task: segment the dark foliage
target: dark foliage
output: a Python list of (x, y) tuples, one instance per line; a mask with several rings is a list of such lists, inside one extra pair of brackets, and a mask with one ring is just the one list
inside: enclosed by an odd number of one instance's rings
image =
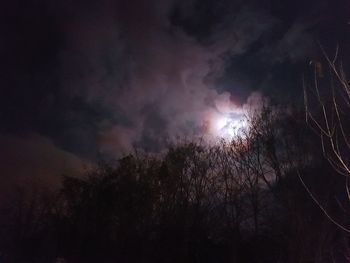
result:
[(335, 175), (328, 164), (317, 161), (322, 159), (297, 112), (288, 115), (285, 111), (265, 108), (261, 114), (250, 119), (250, 129), (228, 142), (223, 141), (215, 145), (207, 145), (202, 142), (183, 142), (168, 148), (167, 152), (158, 156), (136, 153), (121, 158), (116, 165), (101, 164), (83, 177), (65, 176), (58, 192), (44, 194), (41, 190), (32, 191), (30, 195), (19, 192), (16, 201), (11, 201), (11, 207), (2, 211), (0, 249), (4, 262), (197, 262), (238, 262), (242, 263), (267, 262), (331, 262), (345, 256), (348, 246), (347, 237), (326, 218), (304, 189), (297, 176), (298, 171), (323, 204), (344, 226), (348, 223), (344, 217), (346, 198), (337, 191), (342, 185), (342, 178)]

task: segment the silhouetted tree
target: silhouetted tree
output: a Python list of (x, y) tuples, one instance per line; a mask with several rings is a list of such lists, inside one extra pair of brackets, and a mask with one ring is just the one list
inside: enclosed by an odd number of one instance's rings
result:
[(333, 253), (345, 247), (343, 238), (321, 214), (299, 182), (298, 173), (303, 174), (306, 183), (316, 179), (320, 182), (311, 189), (317, 193), (323, 193), (323, 201), (330, 210), (344, 202), (339, 195), (335, 196), (338, 182), (332, 181), (332, 169), (319, 161), (319, 155), (304, 125), (302, 115), (296, 110), (264, 106), (261, 111), (248, 117), (249, 128), (243, 130), (230, 141), (222, 140), (213, 145), (202, 141), (185, 141), (170, 146), (164, 153), (153, 155), (137, 151), (118, 160), (115, 165), (101, 163), (81, 177), (69, 176), (62, 177), (62, 185), (57, 192), (48, 194), (34, 191), (30, 197), (18, 193), (16, 202), (11, 202), (11, 209), (6, 210), (1, 218), (1, 228), (0, 251), (7, 255), (8, 262), (52, 262), (59, 257), (69, 262), (247, 262), (331, 262)]

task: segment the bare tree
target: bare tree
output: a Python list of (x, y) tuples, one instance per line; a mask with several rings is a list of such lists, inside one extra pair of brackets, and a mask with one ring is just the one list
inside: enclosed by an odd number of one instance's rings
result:
[[(313, 68), (313, 80), (310, 85), (304, 79), (304, 95), (305, 117), (307, 123), (312, 130), (320, 137), (322, 152), (324, 156), (336, 172), (345, 177), (345, 189), (349, 202), (350, 200), (349, 180), (350, 174), (350, 102), (350, 85), (347, 78), (343, 64), (339, 60), (339, 47), (337, 47), (333, 57), (329, 56), (321, 46), (325, 60), (323, 63), (319, 61), (311, 61), (310, 64)], [(299, 174), (299, 177), (306, 190), (330, 221), (346, 232), (350, 233), (350, 229), (345, 226), (334, 219), (311, 191)], [(323, 64), (328, 69), (329, 73), (325, 76)]]

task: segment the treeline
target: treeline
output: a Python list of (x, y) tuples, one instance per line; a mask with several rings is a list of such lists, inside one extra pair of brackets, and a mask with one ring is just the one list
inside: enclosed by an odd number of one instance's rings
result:
[(194, 142), (186, 141), (168, 147), (165, 153), (157, 155), (136, 152), (122, 158), (114, 165), (104, 163), (89, 171), (84, 177), (64, 176), (60, 189), (55, 193), (46, 193), (40, 190), (32, 191), (31, 196), (18, 194), (1, 213), (0, 254), (4, 262), (191, 262), (237, 262), (241, 263), (268, 262), (338, 262), (346, 259), (348, 240), (346, 234), (335, 226), (312, 199), (300, 181), (299, 175), (331, 216), (343, 225), (347, 225), (347, 203), (343, 191), (337, 191), (344, 183), (343, 178), (335, 174), (327, 163), (323, 162), (319, 143), (305, 126), (303, 116), (296, 111), (264, 108), (262, 112), (249, 118), (249, 129), (243, 131), (230, 142), (222, 141), (214, 145), (199, 141)]

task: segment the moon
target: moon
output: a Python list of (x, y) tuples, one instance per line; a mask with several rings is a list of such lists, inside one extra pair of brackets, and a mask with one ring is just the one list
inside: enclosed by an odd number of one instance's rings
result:
[(212, 117), (211, 124), (211, 132), (215, 137), (230, 140), (237, 136), (241, 135), (244, 130), (247, 126), (247, 122), (245, 116), (242, 114), (223, 114), (219, 113)]

